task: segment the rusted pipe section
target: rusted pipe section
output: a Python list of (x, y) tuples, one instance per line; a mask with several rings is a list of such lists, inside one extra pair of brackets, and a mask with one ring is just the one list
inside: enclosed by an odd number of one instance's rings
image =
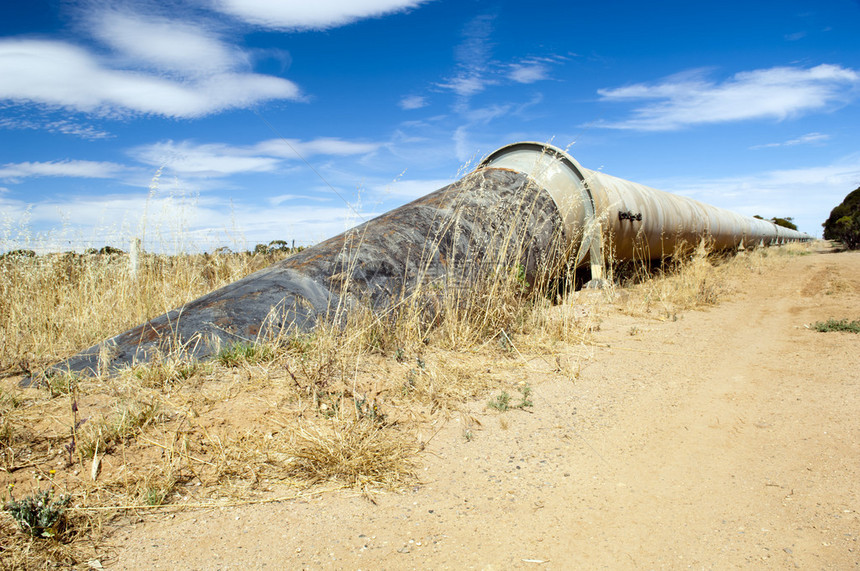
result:
[(490, 155), (476, 171), (457, 182), (385, 214), (88, 349), (55, 366), (54, 370), (89, 371), (111, 370), (178, 349), (197, 359), (212, 356), (228, 344), (264, 339), (284, 332), (310, 330), (323, 316), (336, 319), (357, 304), (367, 304), (374, 309), (389, 307), (415, 294), (469, 287), (482, 277), (517, 268), (533, 283), (565, 265), (568, 269), (590, 262), (592, 277), (599, 280), (605, 256), (612, 254), (616, 259), (657, 258), (672, 253), (681, 240), (694, 244), (707, 236), (718, 249), (810, 239), (805, 235), (691, 200), (583, 168), (564, 150), (540, 143), (522, 142), (501, 148)]

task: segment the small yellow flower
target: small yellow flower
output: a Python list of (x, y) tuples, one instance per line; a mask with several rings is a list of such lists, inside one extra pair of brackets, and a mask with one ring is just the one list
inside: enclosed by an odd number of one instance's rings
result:
[(49, 474), (54, 475), (56, 472), (56, 470), (52, 469), (50, 471), (49, 469)]

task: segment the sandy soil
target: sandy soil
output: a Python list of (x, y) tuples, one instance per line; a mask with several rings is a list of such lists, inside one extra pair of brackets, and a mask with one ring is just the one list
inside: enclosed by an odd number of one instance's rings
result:
[(175, 513), (145, 518), (120, 528), (112, 538), (114, 556), (102, 559), (104, 566), (122, 569), (680, 569), (776, 568), (860, 569), (860, 413), (860, 334), (815, 332), (804, 325), (832, 317), (860, 319), (860, 253), (821, 253), (794, 256), (744, 280), (741, 290), (715, 308), (683, 313), (675, 321), (636, 318), (608, 309), (595, 338), (600, 346), (582, 347), (562, 356), (527, 356), (519, 362), (521, 378), (533, 387), (533, 408), (500, 413), (487, 409), (485, 399), (435, 425), (420, 461), (420, 481), (406, 491), (373, 494), (372, 499), (344, 491), (310, 494), (291, 501)]

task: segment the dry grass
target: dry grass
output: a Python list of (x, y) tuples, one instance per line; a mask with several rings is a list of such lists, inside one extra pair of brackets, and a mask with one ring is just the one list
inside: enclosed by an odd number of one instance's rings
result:
[(140, 258), (137, 273), (132, 275), (127, 254), (96, 254), (84, 255), (67, 253), (31, 257), (9, 256), (0, 258), (0, 375), (37, 370), (81, 349), (127, 329), (268, 265), (283, 255), (218, 254), (182, 255), (175, 256), (145, 255)]
[(289, 472), (300, 479), (315, 483), (333, 481), (363, 488), (395, 487), (414, 478), (414, 455), (417, 449), (416, 443), (397, 431), (385, 430), (372, 419), (312, 425), (301, 427), (292, 436), (289, 447), (290, 453)]
[[(124, 513), (253, 500), (287, 487), (301, 489), (328, 483), (360, 489), (396, 488), (415, 479), (419, 437), (430, 421), (461, 411), (466, 403), (500, 390), (514, 390), (528, 359), (546, 361), (549, 369), (574, 377), (558, 357), (569, 346), (587, 344), (599, 327), (601, 310), (617, 293), (618, 285), (602, 291), (570, 292), (550, 301), (547, 297), (550, 269), (527, 285), (516, 261), (492, 264), (484, 275), (474, 276), (469, 288), (421, 289), (379, 314), (360, 304), (321, 323), (313, 332), (274, 339), (255, 345), (229, 348), (209, 364), (190, 363), (170, 354), (110, 377), (56, 377), (43, 389), (20, 389), (15, 374), (39, 368), (271, 262), (261, 257), (148, 256), (136, 279), (130, 279), (123, 256), (46, 256), (0, 261), (0, 370), (6, 378), (0, 380), (0, 469), (18, 497), (51, 487), (73, 497), (67, 527), (59, 540), (34, 539), (17, 532), (6, 513), (0, 514), (1, 531), (12, 539), (0, 545), (0, 568), (28, 568), (54, 562), (75, 565), (100, 556), (104, 531), (119, 524)], [(747, 252), (730, 259), (710, 257), (704, 247), (651, 275), (644, 274), (624, 292), (626, 312), (660, 317), (715, 303), (731, 292), (735, 277), (765, 268), (767, 251)]]
[(712, 253), (704, 240), (694, 248), (682, 247), (671, 257), (654, 266), (643, 263), (629, 265), (622, 279), (624, 290), (619, 297), (622, 311), (630, 315), (655, 317), (659, 319), (676, 319), (680, 312), (713, 306), (737, 291), (740, 279), (752, 273), (760, 273), (766, 266), (780, 255), (793, 255), (797, 252), (808, 251), (809, 245), (793, 244), (778, 248), (749, 250), (735, 253)]

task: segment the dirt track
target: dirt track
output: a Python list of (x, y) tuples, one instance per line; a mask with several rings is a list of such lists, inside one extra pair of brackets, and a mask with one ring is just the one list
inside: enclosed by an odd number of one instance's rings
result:
[[(466, 569), (682, 569), (774, 568), (823, 569), (860, 569), (860, 368), (860, 334), (814, 332), (803, 325), (829, 318), (860, 319), (860, 252), (790, 257), (745, 280), (741, 290), (715, 308), (682, 313), (676, 321), (635, 318), (612, 311), (604, 314), (596, 342), (610, 346), (581, 348), (559, 360), (528, 357), (520, 363), (521, 378), (534, 388), (532, 409), (498, 413), (485, 410), (486, 400), (472, 404), (470, 413), (450, 418), (430, 441), (421, 459), (421, 483), (406, 492), (375, 494), (374, 503), (358, 495), (335, 492), (286, 502), (182, 513), (143, 521), (120, 530), (113, 540), (116, 557), (102, 561), (116, 568), (209, 569)], [(581, 362), (578, 378), (563, 374)]]

